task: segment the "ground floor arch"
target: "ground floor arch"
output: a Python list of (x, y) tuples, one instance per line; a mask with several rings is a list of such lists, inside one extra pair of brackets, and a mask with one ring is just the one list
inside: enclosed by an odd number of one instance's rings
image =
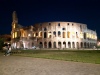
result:
[(72, 42), (72, 48), (75, 48), (75, 42)]
[(47, 48), (47, 42), (44, 42), (44, 48)]
[(68, 42), (68, 48), (71, 48), (71, 42)]
[(61, 48), (61, 42), (58, 42), (58, 48)]
[(58, 48), (56, 46), (56, 42), (53, 42), (53, 48)]
[(83, 42), (80, 43), (80, 48), (83, 48)]
[(50, 42), (48, 42), (48, 48), (52, 48), (52, 43)]
[(80, 41), (82, 42), (76, 41), (78, 42), (74, 41), (52, 41), (48, 40), (47, 42), (47, 40), (43, 41), (39, 40), (40, 41), (32, 41), (34, 40), (27, 41), (29, 40), (24, 41), (20, 40), (21, 41), (17, 41), (11, 42), (11, 44), (12, 48), (16, 49), (23, 48), (28, 49), (32, 49), (33, 45), (34, 46), (41, 48), (70, 48), (74, 49), (75, 47), (75, 49), (80, 48), (92, 48), (97, 45), (95, 44), (97, 43), (85, 42)]
[(39, 42), (39, 48), (43, 48), (43, 43), (41, 42)]
[(63, 48), (66, 48), (66, 42), (64, 40), (63, 44)]

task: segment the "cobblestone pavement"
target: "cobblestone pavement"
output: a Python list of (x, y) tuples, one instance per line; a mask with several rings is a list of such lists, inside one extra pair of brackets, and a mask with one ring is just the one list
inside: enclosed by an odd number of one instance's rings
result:
[(12, 56), (1, 56), (0, 54), (0, 75), (100, 75), (100, 64), (92, 64), (88, 63), (72, 62), (67, 61), (55, 60), (48, 59), (34, 58), (28, 57)]

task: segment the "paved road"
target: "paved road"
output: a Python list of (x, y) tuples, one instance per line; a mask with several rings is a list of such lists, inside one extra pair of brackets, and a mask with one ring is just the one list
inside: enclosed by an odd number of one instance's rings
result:
[(55, 60), (47, 59), (35, 58), (27, 57), (11, 56), (1, 56), (0, 54), (0, 75), (100, 75), (100, 64), (92, 64), (88, 63), (72, 62), (67, 61)]

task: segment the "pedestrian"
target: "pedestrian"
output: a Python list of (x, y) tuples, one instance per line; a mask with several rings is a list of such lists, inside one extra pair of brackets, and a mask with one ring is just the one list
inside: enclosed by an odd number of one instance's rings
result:
[(11, 47), (8, 47), (6, 51), (5, 52), (4, 56), (9, 56), (11, 52)]

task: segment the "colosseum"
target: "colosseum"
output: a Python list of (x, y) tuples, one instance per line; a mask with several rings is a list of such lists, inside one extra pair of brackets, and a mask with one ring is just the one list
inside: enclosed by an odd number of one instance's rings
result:
[(97, 40), (97, 35), (96, 31), (95, 31), (88, 29), (86, 24), (71, 22), (60, 22), (62, 21), (56, 22), (50, 22), (38, 23), (33, 25), (27, 26), (25, 27), (19, 24), (18, 23), (18, 19), (16, 13), (16, 11), (14, 11), (12, 17), (13, 17), (12, 26), (11, 37), (12, 35), (11, 40), (11, 45), (13, 49), (17, 49), (21, 48), (28, 49), (32, 49), (33, 45), (34, 46), (41, 48), (69, 48), (73, 49), (80, 48), (93, 48), (91, 47), (96, 46)]

